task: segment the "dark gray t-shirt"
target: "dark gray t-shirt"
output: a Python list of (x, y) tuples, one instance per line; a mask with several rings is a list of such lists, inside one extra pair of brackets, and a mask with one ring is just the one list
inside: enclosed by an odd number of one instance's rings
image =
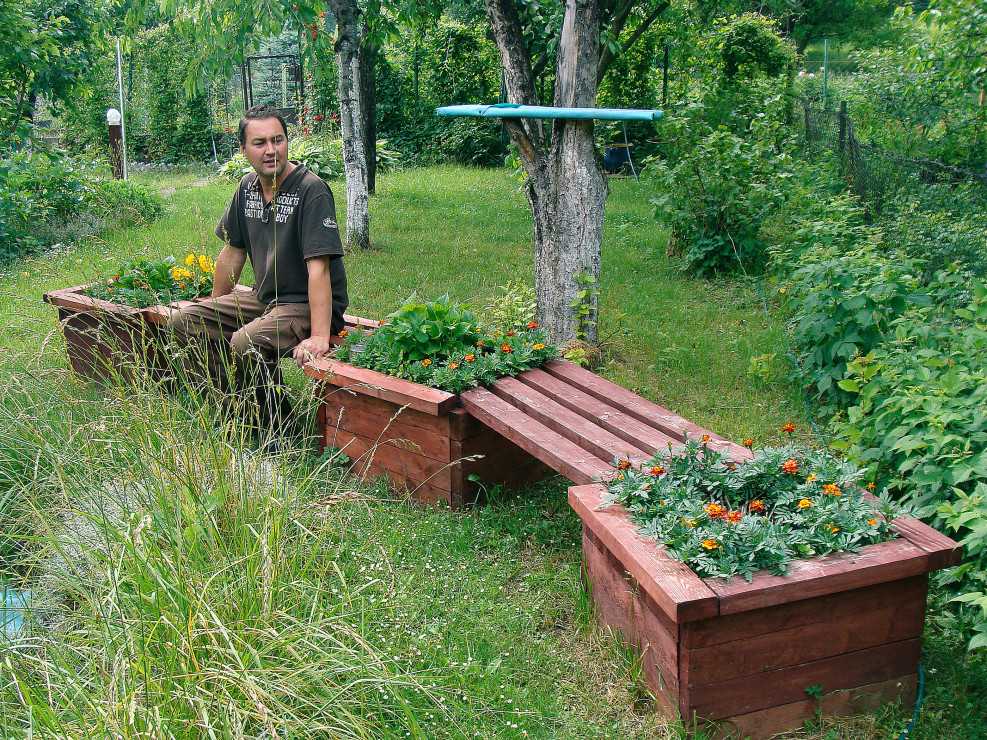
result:
[(335, 334), (343, 327), (343, 313), (348, 305), (346, 278), (342, 259), (343, 249), (337, 225), (334, 201), (331, 191), (324, 182), (300, 164), (285, 179), (271, 203), (265, 204), (261, 187), (255, 172), (243, 177), (216, 229), (216, 235), (235, 248), (247, 250), (255, 278), (254, 287), (259, 301), (266, 303), (308, 303), (308, 274), (305, 259), (318, 256), (330, 256), (330, 272), (332, 291), (332, 330)]

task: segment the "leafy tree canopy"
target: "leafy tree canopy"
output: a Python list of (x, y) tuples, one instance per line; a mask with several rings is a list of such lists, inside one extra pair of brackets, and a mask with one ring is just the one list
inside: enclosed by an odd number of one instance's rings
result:
[[(953, 86), (954, 92), (961, 94), (976, 91), (983, 93), (987, 88), (987, 4), (982, 0), (932, 0), (928, 8), (919, 15), (919, 21), (927, 26), (930, 32), (928, 46), (917, 44), (911, 47), (912, 65), (918, 71), (923, 71), (935, 66), (941, 67), (947, 79)], [(899, 8), (898, 16), (911, 15), (912, 8)]]

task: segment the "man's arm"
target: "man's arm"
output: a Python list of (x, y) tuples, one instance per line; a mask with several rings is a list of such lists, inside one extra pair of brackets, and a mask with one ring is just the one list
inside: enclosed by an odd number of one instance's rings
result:
[(231, 293), (238, 281), (246, 261), (247, 254), (245, 249), (238, 249), (227, 243), (221, 251), (216, 261), (212, 297), (217, 297)]
[(299, 344), (293, 352), (293, 357), (300, 368), (309, 360), (318, 359), (327, 355), (332, 346), (329, 340), (331, 329), (332, 307), (332, 293), (329, 256), (318, 256), (305, 260), (308, 271), (308, 291), (311, 316), (311, 336)]

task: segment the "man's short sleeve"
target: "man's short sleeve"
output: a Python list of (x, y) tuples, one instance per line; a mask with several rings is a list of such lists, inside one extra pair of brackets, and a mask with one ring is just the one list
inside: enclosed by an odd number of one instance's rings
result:
[(315, 181), (305, 189), (305, 194), (302, 205), (303, 210), (299, 225), (299, 238), (302, 254), (305, 259), (318, 256), (340, 256), (344, 254), (336, 217), (335, 203), (331, 191), (320, 178), (312, 176)]
[(241, 249), (246, 247), (241, 225), (243, 211), (242, 194), (244, 183), (242, 179), (215, 229), (215, 235), (228, 244)]

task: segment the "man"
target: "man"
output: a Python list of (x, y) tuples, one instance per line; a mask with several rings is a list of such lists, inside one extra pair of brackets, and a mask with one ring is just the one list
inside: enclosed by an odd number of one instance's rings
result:
[[(333, 195), (325, 183), (303, 166), (287, 159), (288, 138), (285, 121), (275, 108), (257, 105), (246, 111), (238, 126), (241, 151), (255, 172), (243, 176), (215, 232), (225, 243), (216, 261), (214, 288), (210, 297), (173, 313), (170, 321), (176, 336), (203, 340), (208, 373), (220, 387), (240, 392), (255, 387), (263, 423), (278, 432), (290, 431), (290, 405), (280, 387), (279, 359), (290, 353), (300, 368), (308, 360), (324, 357), (331, 349), (330, 336), (343, 328), (343, 313), (348, 304), (342, 245), (337, 225)], [(248, 257), (256, 280), (252, 290), (235, 289)]]

